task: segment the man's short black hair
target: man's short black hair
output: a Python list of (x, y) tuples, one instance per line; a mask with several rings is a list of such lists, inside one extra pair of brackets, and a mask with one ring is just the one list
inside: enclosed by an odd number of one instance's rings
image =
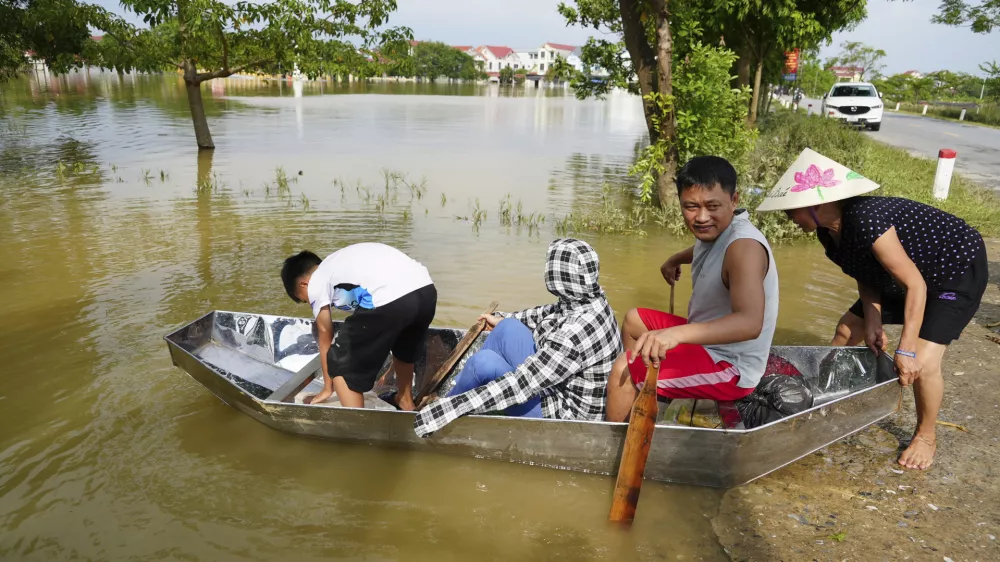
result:
[(307, 250), (301, 252), (286, 259), (283, 264), (281, 272), (281, 278), (287, 293), (294, 302), (302, 302), (295, 295), (297, 282), (303, 276), (307, 274), (320, 264), (322, 261), (317, 255)]
[(737, 175), (736, 170), (726, 159), (716, 156), (699, 156), (691, 159), (684, 165), (678, 173), (676, 179), (678, 194), (691, 187), (696, 186), (711, 188), (718, 185), (731, 196), (736, 193)]

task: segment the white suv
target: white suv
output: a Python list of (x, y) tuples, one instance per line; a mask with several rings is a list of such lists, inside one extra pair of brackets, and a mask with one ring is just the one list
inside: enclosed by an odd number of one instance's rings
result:
[(839, 83), (834, 85), (828, 93), (823, 96), (822, 109), (822, 115), (829, 118), (834, 118), (843, 120), (850, 124), (871, 129), (876, 132), (880, 129), (883, 113), (882, 94), (878, 92), (874, 85), (870, 83)]

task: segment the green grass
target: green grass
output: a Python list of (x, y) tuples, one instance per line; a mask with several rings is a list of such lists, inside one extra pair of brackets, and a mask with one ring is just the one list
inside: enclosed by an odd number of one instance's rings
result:
[[(975, 109), (967, 108), (964, 122), (996, 128), (1000, 128), (1000, 105), (994, 104), (987, 104), (979, 106), (979, 113)], [(958, 121), (961, 114), (962, 107), (928, 105), (926, 116), (954, 121)], [(900, 112), (919, 115), (923, 115), (923, 105), (908, 103), (900, 103)]]

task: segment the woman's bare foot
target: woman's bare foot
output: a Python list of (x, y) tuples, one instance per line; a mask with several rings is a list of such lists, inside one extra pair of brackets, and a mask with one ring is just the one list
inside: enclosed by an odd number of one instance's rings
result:
[(911, 441), (910, 445), (903, 451), (898, 461), (899, 464), (905, 467), (913, 469), (924, 470), (930, 467), (933, 462), (936, 449), (936, 444), (934, 440), (925, 438), (919, 435), (915, 435)]

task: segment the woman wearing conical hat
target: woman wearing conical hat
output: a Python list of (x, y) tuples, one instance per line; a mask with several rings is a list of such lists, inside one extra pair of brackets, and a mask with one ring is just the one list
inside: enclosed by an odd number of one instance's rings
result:
[(935, 426), (943, 395), (942, 358), (949, 344), (957, 339), (976, 313), (988, 282), (988, 264), (985, 246), (980, 234), (961, 219), (933, 207), (904, 198), (859, 196), (877, 189), (878, 184), (807, 148), (774, 187), (757, 211), (782, 211), (805, 232), (816, 232), (829, 258), (857, 282), (860, 298), (839, 320), (832, 346), (858, 345), (863, 339), (873, 351), (886, 350), (888, 342), (882, 328), (884, 324), (902, 324), (903, 330), (893, 356), (901, 385), (913, 385), (917, 412), (917, 427), (910, 443), (897, 461), (907, 468), (926, 469), (932, 464), (936, 447)]

